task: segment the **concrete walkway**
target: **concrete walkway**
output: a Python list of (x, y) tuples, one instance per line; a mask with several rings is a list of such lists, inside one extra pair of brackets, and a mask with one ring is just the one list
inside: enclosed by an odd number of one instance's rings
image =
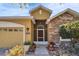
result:
[(36, 56), (49, 56), (49, 54), (47, 50), (45, 45), (41, 45), (37, 46), (35, 53)]
[(47, 45), (37, 45), (35, 52), (36, 53), (32, 53), (25, 55), (28, 56), (49, 56), (49, 54), (46, 48)]

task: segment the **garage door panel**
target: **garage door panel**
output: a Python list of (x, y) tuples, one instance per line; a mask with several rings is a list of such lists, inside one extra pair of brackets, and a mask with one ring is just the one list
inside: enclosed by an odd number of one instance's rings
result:
[(21, 44), (22, 46), (23, 42), (23, 32), (20, 32), (16, 31), (18, 32), (13, 31), (9, 32), (4, 31), (0, 31), (0, 48), (5, 48), (14, 46), (18, 44)]

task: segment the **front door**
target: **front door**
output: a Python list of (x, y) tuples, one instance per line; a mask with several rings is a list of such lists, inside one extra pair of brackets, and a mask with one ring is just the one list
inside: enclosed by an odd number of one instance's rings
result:
[(45, 41), (44, 30), (45, 29), (38, 29), (37, 32), (37, 41)]

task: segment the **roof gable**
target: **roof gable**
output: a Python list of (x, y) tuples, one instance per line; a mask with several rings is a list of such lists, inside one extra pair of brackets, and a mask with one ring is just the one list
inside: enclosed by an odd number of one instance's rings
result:
[(30, 14), (36, 10), (41, 9), (42, 9), (49, 12), (51, 15), (52, 12), (53, 11), (41, 5), (39, 5), (39, 6), (29, 11)]
[(64, 11), (60, 12), (54, 16), (49, 18), (46, 23), (47, 24), (53, 19), (67, 12), (74, 16), (75, 17), (79, 17), (79, 13), (69, 8), (65, 9)]

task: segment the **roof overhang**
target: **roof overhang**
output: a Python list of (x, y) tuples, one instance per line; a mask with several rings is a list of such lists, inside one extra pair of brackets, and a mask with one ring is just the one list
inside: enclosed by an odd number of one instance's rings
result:
[(28, 20), (26, 19), (32, 20), (33, 24), (35, 24), (35, 21), (32, 16), (1, 16), (0, 19), (3, 20), (12, 20), (16, 19), (15, 20), (25, 19)]

